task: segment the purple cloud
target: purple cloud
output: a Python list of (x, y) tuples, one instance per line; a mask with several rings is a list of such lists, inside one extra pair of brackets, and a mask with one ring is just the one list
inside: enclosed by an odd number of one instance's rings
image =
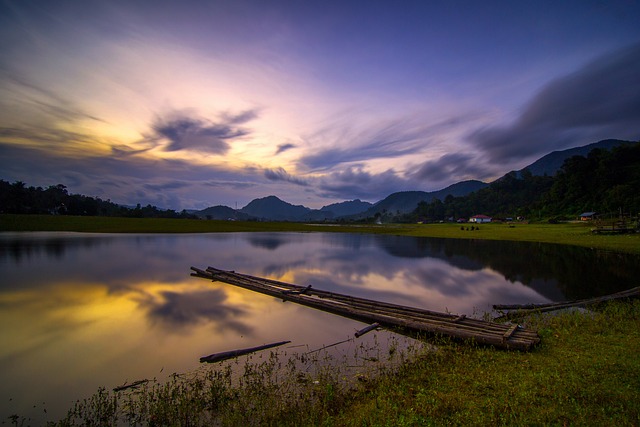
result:
[(275, 154), (276, 155), (280, 154), (286, 151), (296, 147), (296, 145), (291, 143), (284, 143), (278, 145)]
[(351, 199), (358, 198), (363, 200), (376, 201), (394, 192), (413, 189), (408, 181), (398, 176), (396, 172), (391, 169), (379, 174), (373, 174), (366, 171), (361, 167), (355, 166), (347, 168), (343, 171), (333, 173), (321, 179), (318, 187), (321, 196), (342, 199)]
[(303, 179), (295, 177), (287, 172), (282, 168), (277, 168), (275, 169), (267, 169), (263, 172), (266, 178), (272, 181), (280, 181), (289, 182), (297, 185), (304, 186), (309, 186), (308, 182)]
[(490, 177), (493, 171), (483, 162), (477, 159), (478, 157), (470, 153), (451, 153), (446, 154), (435, 160), (430, 160), (423, 163), (412, 171), (407, 174), (408, 177), (421, 181), (427, 181), (431, 183), (459, 181), (469, 179), (484, 179)]
[(224, 115), (220, 123), (216, 123), (206, 120), (189, 116), (184, 113), (174, 113), (167, 119), (157, 118), (151, 126), (157, 137), (169, 140), (169, 145), (164, 149), (168, 151), (191, 150), (208, 152), (216, 154), (225, 154), (230, 148), (229, 141), (246, 136), (251, 133), (248, 129), (237, 126), (257, 117), (257, 111), (247, 111), (235, 116)]

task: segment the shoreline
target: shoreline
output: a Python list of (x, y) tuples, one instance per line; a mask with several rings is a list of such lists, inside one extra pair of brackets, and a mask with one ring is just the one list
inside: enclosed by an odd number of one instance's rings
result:
[(591, 223), (577, 222), (569, 222), (556, 224), (542, 223), (489, 223), (475, 226), (472, 232), (467, 224), (447, 223), (425, 224), (365, 224), (361, 223), (349, 224), (317, 224), (286, 222), (257, 222), (146, 218), (98, 217), (0, 214), (0, 232), (57, 231), (65, 231), (87, 233), (155, 233), (168, 234), (203, 233), (258, 232), (308, 232), (378, 234), (421, 237), (518, 241), (525, 241), (569, 245), (640, 255), (640, 233), (610, 235), (591, 233)]

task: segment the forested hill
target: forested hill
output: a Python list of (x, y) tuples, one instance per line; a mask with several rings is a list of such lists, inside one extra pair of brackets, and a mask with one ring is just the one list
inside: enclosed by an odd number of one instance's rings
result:
[(485, 188), (463, 197), (446, 197), (443, 201), (435, 200), (429, 203), (422, 203), (411, 213), (398, 219), (402, 221), (435, 221), (453, 218), (467, 218), (476, 214), (483, 214), (505, 218), (509, 217), (574, 218), (583, 212), (594, 211), (602, 214), (623, 212), (634, 216), (640, 214), (640, 143), (621, 145), (610, 150), (595, 148), (585, 156), (574, 156), (565, 160), (559, 172), (554, 176), (537, 176), (525, 169), (519, 173), (513, 172), (494, 182)]

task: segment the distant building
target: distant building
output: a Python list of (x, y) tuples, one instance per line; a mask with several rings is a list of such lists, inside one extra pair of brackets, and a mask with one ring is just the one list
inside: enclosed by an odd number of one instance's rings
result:
[(469, 221), (469, 222), (478, 223), (488, 223), (492, 221), (492, 217), (486, 216), (487, 215), (478, 214), (480, 215), (475, 215), (470, 218)]
[(586, 221), (593, 220), (597, 215), (597, 213), (595, 212), (584, 212), (579, 215), (581, 221)]

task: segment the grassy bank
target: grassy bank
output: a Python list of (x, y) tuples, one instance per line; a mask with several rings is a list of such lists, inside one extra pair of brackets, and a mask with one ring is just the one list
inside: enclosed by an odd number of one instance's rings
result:
[(470, 232), (470, 224), (399, 224), (377, 225), (372, 224), (320, 225), (284, 222), (256, 222), (137, 218), (88, 217), (23, 215), (0, 215), (0, 231), (62, 231), (112, 233), (192, 233), (282, 231), (303, 232), (333, 232), (386, 234), (463, 239), (481, 239), (525, 241), (565, 244), (640, 254), (640, 233), (621, 235), (597, 235), (590, 232), (591, 224), (579, 223), (568, 223), (558, 224), (536, 223), (530, 224), (518, 223), (511, 225), (498, 223), (484, 224)]
[(261, 425), (386, 426), (433, 425), (604, 425), (631, 426), (640, 424), (640, 302), (626, 303), (615, 302), (589, 313), (577, 312), (528, 319), (527, 326), (539, 330), (543, 339), (541, 345), (529, 353), (509, 352), (436, 340), (437, 350), (422, 349), (397, 369), (373, 376), (359, 374), (359, 379), (345, 378), (339, 370), (322, 368), (309, 373), (309, 363), (304, 370), (293, 369), (293, 363), (281, 370), (273, 357), (258, 365), (245, 366), (243, 374), (234, 381), (229, 369), (214, 367), (193, 378), (175, 378), (172, 382), (147, 386), (130, 393), (117, 393), (101, 390), (89, 399), (79, 403), (59, 425), (112, 425), (118, 422), (142, 425)]
[(540, 347), (531, 353), (514, 353), (470, 346), (447, 346), (408, 365), (399, 373), (382, 379), (369, 389), (358, 392), (347, 409), (334, 418), (337, 425), (615, 425), (637, 425), (640, 421), (640, 360), (637, 356), (640, 346), (640, 303), (631, 304), (615, 303), (594, 314), (574, 313), (532, 319), (529, 325), (539, 331), (543, 339)]

